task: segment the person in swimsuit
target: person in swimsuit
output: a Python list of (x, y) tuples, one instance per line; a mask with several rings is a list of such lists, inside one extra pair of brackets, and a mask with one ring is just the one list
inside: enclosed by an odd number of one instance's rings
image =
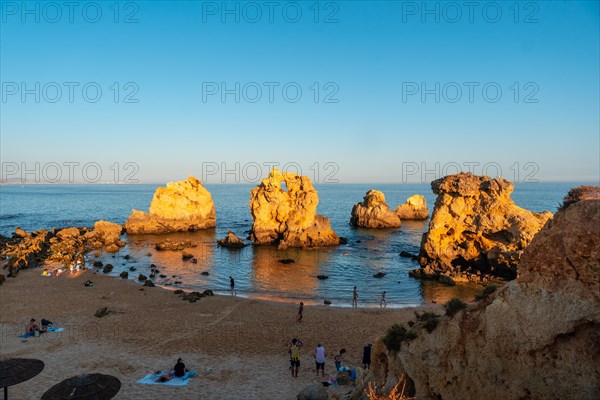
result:
[(300, 302), (300, 303), (297, 316), (296, 319), (298, 323), (300, 323), (302, 322), (303, 314), (304, 305), (303, 302)]

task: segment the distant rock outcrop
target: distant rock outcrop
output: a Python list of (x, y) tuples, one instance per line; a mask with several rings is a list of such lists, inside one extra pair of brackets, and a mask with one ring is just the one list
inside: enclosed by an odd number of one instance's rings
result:
[(429, 216), (429, 211), (427, 207), (425, 198), (421, 195), (415, 194), (407, 199), (406, 203), (398, 206), (396, 209), (396, 213), (401, 220), (426, 220)]
[(513, 184), (501, 178), (492, 179), (473, 175), (468, 172), (445, 177), (432, 182), (432, 188), (437, 197), (428, 232), (423, 235), (419, 257), (419, 262), (422, 268), (412, 271), (410, 275), (421, 278), (436, 279), (447, 282), (462, 281), (481, 281), (490, 276), (506, 279), (514, 279), (517, 275), (517, 265), (523, 251), (537, 233), (552, 216), (549, 211), (537, 214), (516, 206), (510, 196), (513, 190)]
[(226, 237), (222, 239), (217, 241), (218, 245), (222, 247), (229, 248), (240, 248), (245, 246), (245, 244), (243, 240), (239, 238), (231, 231), (229, 231)]
[(493, 294), (451, 318), (443, 317), (430, 333), (420, 330), (408, 340), (402, 342), (397, 353), (380, 349), (375, 353), (373, 370), (386, 381), (393, 380), (404, 373), (409, 377), (419, 399), (501, 398), (506, 399), (600, 399), (600, 229), (600, 200), (591, 199), (568, 204), (535, 236), (520, 258), (518, 278)]
[(157, 189), (152, 200), (149, 213), (133, 210), (131, 215), (126, 222), (125, 227), (128, 234), (152, 234), (198, 230), (216, 227), (216, 213), (214, 203), (210, 193), (202, 186), (202, 182), (191, 176), (186, 180), (168, 183), (166, 187)]
[(123, 228), (121, 225), (111, 222), (100, 220), (95, 223), (93, 231), (86, 232), (84, 235), (93, 248), (99, 248), (104, 246), (107, 251), (112, 252), (116, 252), (126, 244), (120, 238)]
[[(329, 219), (317, 214), (318, 194), (308, 177), (286, 172), (282, 173), (275, 167), (267, 178), (263, 179), (260, 185), (252, 190), (249, 204), (253, 221), (250, 237), (256, 244), (278, 244), (279, 248), (296, 247), (318, 247), (340, 244), (340, 239), (330, 227)], [(280, 186), (284, 182), (287, 190), (285, 190)]]
[(391, 210), (386, 202), (384, 194), (376, 190), (369, 190), (364, 197), (362, 202), (355, 204), (351, 213), (350, 225), (368, 228), (395, 228), (400, 227), (401, 222), (397, 214)]

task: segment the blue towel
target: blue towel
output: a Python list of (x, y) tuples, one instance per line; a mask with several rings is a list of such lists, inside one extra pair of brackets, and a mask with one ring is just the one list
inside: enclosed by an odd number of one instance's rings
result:
[[(47, 332), (50, 333), (55, 332), (59, 332), (64, 331), (64, 328), (56, 327), (49, 327)], [(27, 338), (34, 337), (34, 333), (30, 332), (17, 336), (20, 338)]]
[(191, 377), (195, 375), (194, 371), (190, 371), (185, 373), (183, 377), (174, 377), (170, 380), (163, 382), (156, 382), (162, 374), (162, 372), (155, 374), (148, 374), (143, 378), (137, 381), (138, 383), (145, 384), (149, 384), (169, 386), (183, 386), (187, 384), (191, 378)]

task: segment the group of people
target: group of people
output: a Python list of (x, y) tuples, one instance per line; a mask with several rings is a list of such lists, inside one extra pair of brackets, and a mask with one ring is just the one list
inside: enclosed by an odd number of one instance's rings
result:
[[(354, 286), (353, 290), (352, 307), (354, 308), (358, 307), (358, 290), (356, 286)], [(386, 291), (383, 291), (381, 295), (380, 302), (380, 307), (382, 308), (386, 308), (387, 306), (386, 295)]]
[[(290, 369), (292, 377), (298, 377), (298, 372), (300, 365), (300, 351), (303, 344), (299, 339), (293, 338), (288, 347), (288, 354), (290, 358)], [(320, 372), (322, 377), (324, 377), (325, 364), (327, 357), (327, 353), (324, 346), (320, 343), (318, 343), (313, 355), (315, 361), (316, 373), (318, 377)], [(363, 349), (362, 364), (363, 369), (369, 369), (371, 364), (371, 354), (372, 344), (368, 343)], [(338, 372), (342, 369), (342, 365), (347, 350), (343, 347), (334, 357), (336, 372)]]
[(30, 334), (37, 336), (42, 333), (44, 333), (48, 332), (48, 329), (52, 326), (52, 322), (46, 319), (42, 319), (41, 321), (41, 325), (38, 325), (37, 320), (32, 318), (27, 326), (25, 330), (25, 333)]
[(185, 373), (191, 371), (186, 368), (185, 364), (183, 363), (182, 358), (178, 358), (176, 363), (172, 370), (166, 370), (160, 374), (156, 381), (159, 382), (165, 382), (170, 380), (176, 377), (184, 377)]

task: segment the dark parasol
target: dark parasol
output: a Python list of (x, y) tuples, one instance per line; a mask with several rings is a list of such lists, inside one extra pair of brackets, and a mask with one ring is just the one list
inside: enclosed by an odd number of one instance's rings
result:
[(93, 400), (105, 400), (112, 399), (119, 391), (121, 387), (121, 383), (119, 379), (110, 375), (96, 374), (82, 374), (65, 380), (55, 385), (51, 388), (42, 396), (42, 400), (74, 400), (78, 399)]
[(0, 360), (0, 387), (4, 387), (4, 396), (5, 400), (8, 398), (8, 386), (12, 386), (24, 382), (38, 375), (44, 368), (44, 363), (40, 360), (34, 359), (13, 358), (7, 359)]

